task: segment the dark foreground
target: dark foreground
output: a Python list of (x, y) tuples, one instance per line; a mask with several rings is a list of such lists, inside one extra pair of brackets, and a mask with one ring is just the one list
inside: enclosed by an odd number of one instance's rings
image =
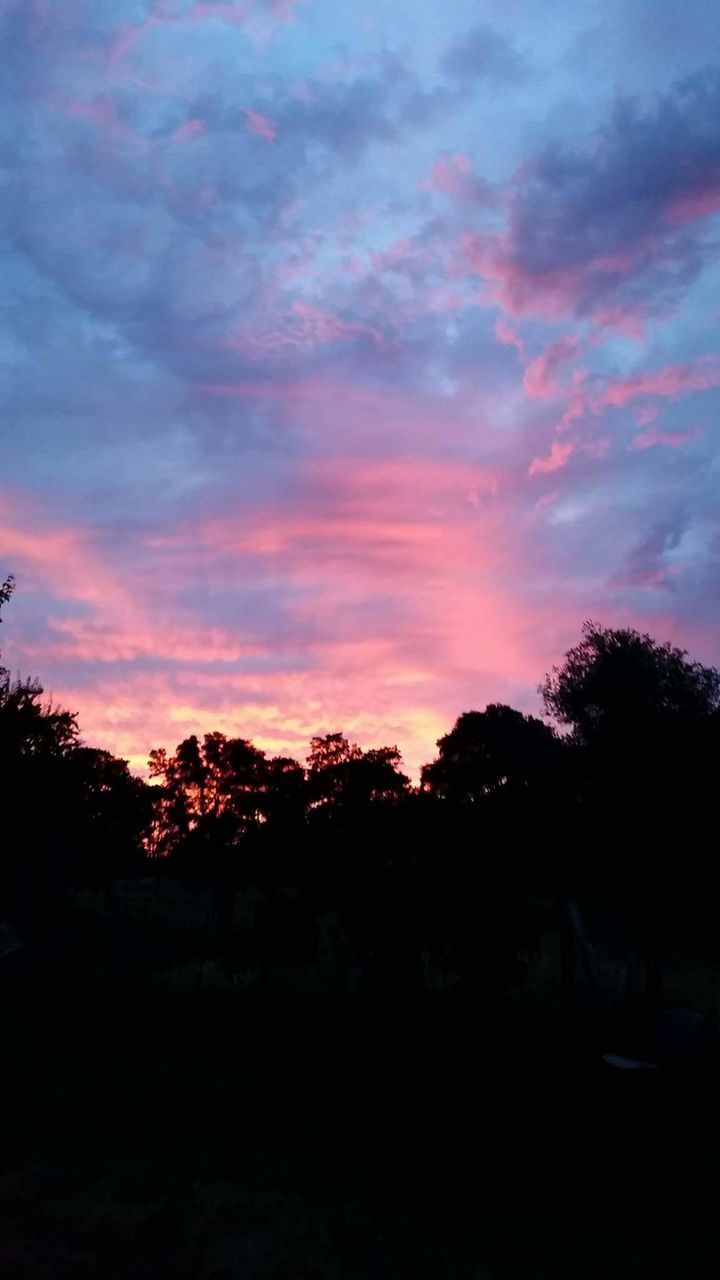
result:
[(173, 996), (125, 987), (4, 994), (1, 1061), (4, 1156), (0, 1195), (2, 1218), (0, 1269), (3, 1277), (66, 1280), (385, 1280), (477, 1280), (538, 1276), (569, 1280), (704, 1277), (720, 1274), (720, 1240), (716, 1219), (720, 1147), (714, 1080), (707, 1075), (609, 1071), (592, 1052), (566, 1053), (554, 1028), (440, 1002), (414, 1011), (357, 1005), (253, 1003), (228, 993)]

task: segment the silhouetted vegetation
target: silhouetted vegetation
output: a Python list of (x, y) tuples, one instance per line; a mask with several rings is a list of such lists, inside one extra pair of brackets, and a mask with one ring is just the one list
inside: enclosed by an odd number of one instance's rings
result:
[[(36, 679), (12, 678), (8, 670), (0, 667), (0, 774), (5, 799), (3, 821), (3, 849), (0, 885), (6, 914), (37, 919), (57, 905), (57, 894), (73, 883), (101, 879), (135, 863), (141, 837), (149, 819), (148, 787), (131, 774), (126, 763), (105, 752), (80, 744), (76, 716), (45, 699), (41, 684)], [(0, 588), (0, 604), (6, 603), (12, 594), (14, 582), (8, 578)]]
[[(0, 674), (0, 769), (22, 826), (4, 842), (3, 885), (9, 913), (47, 912), (69, 886), (106, 884), (119, 875), (164, 874), (211, 886), (215, 908), (215, 948), (229, 979), (253, 973), (261, 989), (271, 976), (309, 966), (320, 986), (415, 998), (436, 990), (489, 999), (520, 979), (539, 933), (565, 901), (596, 892), (636, 904), (646, 933), (691, 931), (696, 948), (714, 946), (714, 915), (708, 893), (714, 869), (714, 839), (707, 834), (720, 735), (720, 675), (673, 647), (630, 629), (609, 629), (587, 622), (581, 640), (539, 686), (548, 723), (498, 703), (460, 716), (412, 787), (395, 745), (365, 750), (338, 732), (312, 738), (306, 764), (286, 756), (269, 756), (247, 739), (214, 732), (151, 751), (148, 783), (132, 776), (125, 762), (80, 742), (75, 715), (45, 700), (39, 683)], [(0, 604), (8, 603), (15, 585), (10, 577), (0, 587)]]
[[(648, 636), (586, 623), (581, 640), (539, 686), (547, 722), (499, 704), (460, 715), (413, 787), (394, 746), (365, 750), (338, 732), (312, 738), (306, 763), (265, 753), (245, 738), (212, 733), (151, 752), (148, 783), (132, 776), (126, 762), (81, 742), (75, 715), (47, 701), (39, 683), (0, 672), (0, 771), (4, 783), (0, 979), (5, 1037), (0, 1059), (12, 1161), (0, 1192), (8, 1223), (0, 1255), (10, 1274), (243, 1278), (447, 1276), (703, 1276), (717, 1271), (710, 1188), (719, 1132), (712, 1077), (700, 1071), (674, 1094), (616, 1090), (600, 1053), (608, 1049), (711, 1069), (717, 1059), (709, 1025), (687, 1011), (681, 1039), (659, 1021), (661, 947), (716, 959), (713, 802), (720, 719), (720, 675)], [(640, 943), (642, 973), (605, 1009), (585, 936), (586, 922), (617, 949)], [(552, 999), (533, 976), (548, 936), (555, 938)], [(0, 586), (0, 605), (14, 592), (10, 578)]]

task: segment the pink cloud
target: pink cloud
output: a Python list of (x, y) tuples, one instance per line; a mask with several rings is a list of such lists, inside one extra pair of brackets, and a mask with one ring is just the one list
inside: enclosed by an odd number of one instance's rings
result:
[(126, 57), (150, 30), (164, 26), (201, 25), (207, 22), (219, 21), (245, 31), (259, 44), (265, 44), (272, 36), (275, 29), (294, 20), (295, 11), (308, 0), (197, 0), (189, 6), (175, 0), (156, 0), (147, 17), (136, 23), (127, 23), (119, 26), (109, 52), (110, 67), (116, 71), (121, 70)]
[(558, 394), (562, 389), (553, 376), (556, 370), (564, 363), (574, 358), (581, 348), (581, 341), (577, 336), (569, 335), (554, 343), (538, 356), (529, 362), (524, 372), (523, 383), (526, 393), (533, 399), (543, 399)]
[(277, 129), (275, 124), (271, 119), (257, 111), (251, 107), (247, 107), (242, 109), (246, 119), (248, 132), (255, 136), (262, 138), (269, 142), (275, 142), (277, 135)]
[(568, 429), (574, 422), (582, 419), (588, 411), (588, 401), (586, 387), (588, 378), (587, 371), (583, 369), (578, 369), (573, 372), (570, 388), (568, 392), (565, 409), (557, 425), (558, 432), (562, 432)]
[[(230, 584), (241, 564), (243, 576), (251, 581), (271, 576), (291, 594), (294, 608), (286, 629), (289, 646), (298, 632), (312, 668), (302, 676), (307, 693), (334, 684), (334, 706), (316, 714), (332, 723), (346, 723), (365, 709), (368, 674), (372, 670), (373, 712), (383, 721), (390, 712), (405, 731), (396, 734), (408, 755), (418, 760), (427, 749), (407, 726), (417, 716), (425, 720), (444, 682), (479, 666), (504, 685), (512, 671), (517, 679), (532, 666), (531, 647), (526, 649), (524, 607), (508, 584), (518, 556), (514, 538), (503, 528), (495, 474), (473, 465), (399, 458), (383, 460), (348, 458), (309, 465), (298, 499), (221, 516), (173, 533), (164, 544), (165, 557), (175, 556), (178, 568), (213, 572), (219, 590), (225, 573)], [(295, 716), (294, 698), (287, 710)]]
[(508, 313), (514, 316), (538, 314), (550, 319), (557, 319), (572, 309), (582, 294), (586, 265), (581, 269), (560, 267), (544, 272), (529, 272), (515, 260), (512, 243), (507, 235), (466, 233), (461, 240), (460, 258), (468, 270), (482, 277), (486, 284), (486, 297), (489, 302), (496, 302)]
[[(670, 364), (661, 368), (605, 381), (598, 379), (591, 385), (586, 370), (575, 370), (563, 413), (557, 424), (556, 432), (563, 433), (587, 416), (598, 418), (609, 408), (622, 409), (639, 399), (664, 399), (672, 401), (687, 394), (720, 385), (720, 360), (710, 354), (691, 362)], [(557, 359), (570, 358), (580, 347), (578, 339), (562, 339), (526, 368), (524, 380), (526, 392), (540, 398), (557, 390), (550, 373)], [(582, 442), (553, 442), (548, 456), (533, 458), (528, 471), (529, 475), (549, 473), (566, 465), (573, 453), (580, 452), (595, 458), (606, 457), (611, 444), (609, 436)], [(698, 433), (668, 433), (651, 429), (635, 437), (631, 447), (640, 450), (656, 444), (678, 447)], [(640, 406), (636, 416), (639, 426), (646, 426), (658, 419), (659, 411), (654, 404)]]
[(560, 490), (553, 490), (541, 496), (534, 505), (537, 510), (542, 510), (555, 504), (558, 500), (560, 496)]
[(111, 70), (117, 72), (121, 70), (127, 56), (141, 39), (146, 32), (159, 24), (160, 19), (151, 14), (145, 21), (135, 24), (123, 24), (118, 27), (109, 50), (108, 62)]
[(461, 310), (465, 304), (465, 299), (462, 293), (440, 286), (431, 289), (428, 294), (425, 303), (427, 311), (432, 313), (449, 314)]
[(516, 347), (522, 359), (525, 353), (525, 345), (524, 341), (515, 328), (501, 315), (497, 320), (494, 327), (494, 331), (497, 338), (503, 345)]
[(417, 776), (420, 766), (432, 756), (435, 740), (449, 728), (450, 714), (424, 695), (425, 675), (408, 670), (396, 679), (380, 677), (372, 709), (359, 673), (387, 657), (382, 646), (369, 646), (336, 653), (336, 669), (317, 671), (310, 688), (305, 674), (290, 671), (248, 676), (207, 674), (198, 672), (131, 671), (122, 679), (100, 676), (91, 691), (81, 682), (68, 681), (63, 687), (61, 702), (71, 707), (80, 707), (82, 736), (91, 743), (108, 747), (127, 760), (137, 772), (145, 772), (150, 749), (160, 745), (171, 747), (189, 735), (219, 730), (231, 736), (241, 734), (269, 753), (289, 755), (304, 760), (312, 734), (341, 728), (363, 747), (400, 743), (408, 769)]
[[(585, 370), (575, 371), (564, 411), (556, 429), (561, 432), (588, 415), (601, 416), (607, 408), (625, 408), (636, 400), (677, 399), (693, 392), (705, 390), (720, 385), (720, 362), (714, 355), (707, 355), (690, 362), (670, 364), (658, 369), (645, 371), (622, 378), (606, 380), (598, 379), (592, 385)], [(640, 407), (637, 414), (639, 426), (656, 420), (659, 411), (653, 404)]]
[(636, 420), (639, 426), (646, 426), (658, 419), (660, 413), (660, 407), (656, 404), (647, 404), (639, 408), (636, 413)]
[(360, 336), (370, 336), (379, 346), (384, 344), (384, 336), (381, 330), (374, 326), (358, 322), (347, 321), (331, 312), (301, 300), (296, 300), (292, 306), (292, 312), (311, 337), (313, 344), (323, 344)]
[(593, 401), (595, 412), (605, 407), (623, 407), (635, 400), (644, 397), (659, 397), (673, 400), (691, 391), (704, 390), (720, 385), (720, 361), (715, 355), (708, 355), (691, 362), (670, 364), (660, 369), (641, 373), (609, 383)]
[(468, 185), (473, 173), (473, 168), (470, 160), (465, 154), (455, 153), (440, 158), (432, 167), (429, 177), (419, 183), (419, 189), (424, 190), (434, 190), (454, 198), (462, 197), (467, 191)]
[(563, 468), (575, 451), (576, 446), (569, 442), (563, 442), (553, 441), (551, 446), (549, 455), (543, 458), (537, 457), (532, 461), (528, 469), (528, 475), (547, 474)]
[(193, 393), (200, 401), (206, 397), (276, 405), (279, 413), (291, 415), (296, 430), (320, 451), (336, 448), (338, 440), (338, 406), (342, 405), (342, 439), (346, 449), (361, 452), (375, 448), (382, 454), (387, 452), (389, 440), (397, 451), (405, 445), (414, 452), (436, 452), (440, 439), (449, 447), (454, 440), (459, 447), (466, 446), (469, 436), (476, 437), (483, 431), (484, 413), (491, 422), (496, 402), (496, 396), (489, 390), (485, 401), (475, 378), (469, 379), (450, 394), (432, 391), (428, 388), (405, 388), (367, 384), (333, 376), (279, 379), (268, 376), (235, 383), (197, 383)]
[[(581, 303), (590, 283), (600, 287), (604, 279), (611, 281), (618, 277), (630, 277), (652, 263), (656, 245), (650, 237), (613, 254), (601, 254), (571, 265), (559, 264), (545, 270), (526, 268), (518, 259), (517, 250), (510, 233), (467, 233), (462, 236), (457, 254), (459, 270), (468, 270), (485, 281), (484, 298), (486, 302), (499, 304), (507, 314), (517, 317), (535, 315), (554, 321), (575, 312)], [(611, 328), (641, 338), (647, 315), (640, 307), (604, 305), (598, 303), (592, 310), (593, 319), (600, 328)]]
[[(291, 489), (226, 508), (150, 537), (139, 532), (120, 545), (91, 529), (79, 529), (13, 501), (0, 506), (0, 540), (21, 582), (20, 595), (46, 592), (40, 616), (51, 624), (19, 652), (12, 629), (4, 637), (5, 658), (40, 672), (60, 702), (78, 709), (84, 738), (122, 754), (141, 770), (150, 748), (214, 729), (251, 737), (265, 750), (304, 756), (311, 734), (342, 728), (365, 746), (397, 742), (414, 774), (460, 711), (499, 698), (526, 706), (538, 679), (575, 635), (588, 606), (556, 582), (539, 609), (527, 536), (545, 520), (539, 503), (517, 519), (517, 482), (492, 468), (434, 457), (380, 457), (349, 452), (294, 468)], [(228, 630), (203, 619), (205, 604), (187, 615), (187, 582), (203, 583), (208, 597), (227, 600), (271, 582), (281, 626), (255, 615), (249, 633), (241, 625)], [(331, 404), (334, 424), (339, 403), (352, 419), (359, 405), (337, 387)], [(318, 401), (300, 402), (314, 418)], [(373, 416), (378, 400), (364, 407)]]
[(175, 141), (185, 141), (198, 136), (206, 131), (206, 123), (202, 118), (196, 117), (186, 121), (175, 129), (172, 136)]
[(221, 661), (235, 661), (254, 649), (247, 638), (215, 628), (203, 628), (175, 616), (172, 607), (154, 594), (137, 589), (101, 549), (96, 532), (43, 518), (33, 506), (25, 506), (6, 496), (0, 501), (0, 539), (6, 554), (33, 589), (41, 589), (67, 606), (74, 605), (76, 612), (57, 614), (50, 605), (46, 640), (27, 647), (28, 656), (37, 661), (66, 659), (102, 663), (131, 660), (145, 655), (176, 661), (205, 661), (204, 654)]
[[(637, 306), (624, 305), (620, 306), (596, 307), (592, 318), (599, 334), (604, 329), (609, 329), (618, 334), (624, 335), (639, 343), (644, 340), (648, 316)], [(659, 309), (655, 309), (655, 315), (659, 314)]]
[(72, 101), (64, 103), (64, 110), (70, 115), (80, 119), (86, 119), (104, 129), (109, 130), (116, 127), (120, 124), (120, 119), (116, 104), (108, 98), (97, 97), (91, 100), (79, 101)]
[[(292, 352), (309, 351), (332, 344), (368, 337), (378, 347), (385, 345), (385, 336), (379, 327), (367, 323), (348, 321), (330, 311), (297, 298), (284, 315), (273, 315), (265, 328), (256, 320), (252, 327), (229, 336), (222, 344), (230, 349), (250, 353), (255, 359), (275, 361)], [(285, 281), (284, 272), (280, 277)]]
[(675, 199), (666, 210), (666, 218), (670, 223), (681, 225), (716, 214), (720, 209), (720, 180), (703, 190), (686, 194)]
[(606, 457), (610, 449), (612, 442), (609, 437), (604, 437), (584, 442), (578, 447), (583, 453), (592, 458), (599, 459)]
[[(504, 231), (464, 233), (457, 255), (464, 267), (484, 279), (486, 300), (498, 302), (509, 315), (537, 315), (554, 320), (571, 313), (590, 316), (601, 327), (618, 329), (642, 340), (646, 319), (667, 310), (667, 304), (654, 300), (655, 283), (690, 252), (679, 242), (677, 229), (720, 212), (720, 169), (710, 159), (710, 153), (701, 147), (697, 158), (670, 151), (667, 158), (672, 167), (667, 183), (673, 195), (649, 203), (642, 219), (628, 219), (626, 232), (593, 228), (594, 210), (575, 203), (572, 193), (561, 203), (551, 175), (531, 165), (520, 166), (501, 200), (509, 215)], [(624, 283), (647, 275), (647, 306), (622, 300)], [(437, 171), (436, 182), (441, 188), (457, 186), (463, 177), (446, 160)], [(568, 253), (563, 243), (562, 226), (567, 225)], [(617, 147), (617, 158), (622, 157), (622, 147)], [(604, 240), (608, 246), (595, 250)]]
[(417, 238), (401, 237), (394, 241), (385, 249), (373, 253), (371, 262), (374, 270), (379, 273), (387, 271), (400, 271), (411, 278), (424, 277), (429, 266), (434, 261), (432, 251)]
[(462, 201), (491, 206), (496, 203), (496, 196), (489, 184), (477, 175), (468, 156), (462, 153), (454, 153), (441, 156), (432, 167), (429, 176), (418, 183), (418, 189), (422, 191), (435, 191), (457, 201)]
[[(494, 471), (472, 464), (410, 458), (376, 459), (360, 455), (309, 464), (297, 475), (292, 496), (229, 510), (149, 539), (138, 536), (128, 550), (134, 570), (129, 580), (116, 557), (128, 549), (104, 543), (96, 532), (38, 519), (36, 510), (9, 510), (0, 523), (0, 538), (23, 583), (63, 603), (62, 609), (49, 606), (50, 622), (40, 640), (26, 645), (22, 656), (43, 674), (62, 661), (64, 678), (52, 684), (55, 696), (80, 711), (83, 735), (141, 764), (149, 748), (211, 727), (247, 734), (269, 749), (304, 753), (311, 733), (341, 726), (366, 744), (398, 741), (413, 769), (426, 759), (467, 696), (457, 684), (472, 679), (472, 699), (493, 696), (536, 677), (543, 661), (527, 631), (526, 608), (511, 582), (523, 560), (517, 540), (505, 525), (501, 479)], [(256, 634), (228, 631), (187, 616), (180, 604), (190, 573), (200, 573), (213, 592), (228, 596), (244, 584), (274, 582), (285, 618), (275, 637), (256, 619)], [(92, 686), (66, 673), (93, 666)], [(112, 667), (119, 662), (128, 668), (121, 679)]]
[(656, 428), (651, 428), (646, 431), (638, 433), (633, 440), (631, 446), (634, 450), (643, 450), (658, 445), (673, 448), (681, 448), (690, 440), (697, 438), (701, 434), (698, 429), (676, 432), (663, 431)]

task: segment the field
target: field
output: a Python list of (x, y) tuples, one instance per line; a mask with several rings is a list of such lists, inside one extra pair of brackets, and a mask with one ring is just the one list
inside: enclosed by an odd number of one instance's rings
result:
[(720, 1274), (720, 1240), (715, 1229), (720, 1128), (712, 1079), (661, 1073), (612, 1073), (591, 1052), (569, 1051), (546, 1009), (538, 1020), (506, 1010), (478, 1010), (447, 1000), (413, 1009), (359, 1001), (252, 1000), (233, 993), (152, 991), (137, 981), (66, 983), (49, 979), (4, 992), (2, 1054), (4, 1162), (0, 1190), (0, 1269), (11, 1280), (398, 1280), (481, 1280), (550, 1277), (554, 1280), (659, 1280)]

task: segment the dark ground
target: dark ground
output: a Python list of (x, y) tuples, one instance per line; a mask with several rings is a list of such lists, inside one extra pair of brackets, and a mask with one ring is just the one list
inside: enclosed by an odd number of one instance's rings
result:
[(229, 993), (169, 995), (123, 979), (112, 984), (9, 983), (2, 994), (1, 1088), (3, 1163), (0, 1185), (0, 1273), (9, 1280), (387, 1280), (482, 1280), (547, 1277), (557, 1280), (704, 1278), (720, 1274), (720, 1233), (716, 1232), (720, 1134), (714, 1074), (612, 1071), (602, 1066), (597, 1052), (563, 1049), (556, 1023), (439, 1000), (416, 1009), (348, 1002), (261, 1003)]

